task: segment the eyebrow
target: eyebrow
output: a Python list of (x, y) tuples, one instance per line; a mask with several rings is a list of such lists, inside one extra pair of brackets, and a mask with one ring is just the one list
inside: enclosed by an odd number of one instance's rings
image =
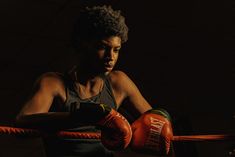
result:
[(111, 46), (107, 43), (109, 42), (103, 41), (101, 41), (101, 44), (105, 44), (103, 45), (116, 48), (121, 48), (121, 45), (113, 46)]

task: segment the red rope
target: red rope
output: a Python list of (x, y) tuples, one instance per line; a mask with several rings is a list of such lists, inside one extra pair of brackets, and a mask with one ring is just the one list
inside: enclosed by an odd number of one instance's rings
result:
[(22, 128), (8, 127), (4, 126), (0, 126), (0, 134), (4, 134), (15, 135), (21, 135), (36, 136), (40, 136), (41, 134), (38, 130), (30, 129)]
[(61, 137), (74, 138), (90, 139), (99, 139), (101, 138), (101, 134), (99, 133), (87, 133), (77, 132), (73, 132), (61, 131), (57, 133), (57, 136)]
[[(218, 135), (218, 134), (216, 135), (195, 135), (177, 136), (173, 136), (172, 141), (213, 141), (230, 140), (234, 141), (235, 139), (235, 135), (223, 134)], [(19, 128), (14, 127), (0, 126), (0, 135), (6, 134), (11, 135), (29, 136), (32, 137), (39, 136), (43, 136), (47, 135), (47, 134), (38, 130), (33, 129)], [(63, 131), (59, 131), (55, 133), (56, 136), (61, 137), (72, 138), (91, 139), (99, 139), (101, 138), (101, 134), (100, 133), (86, 132), (77, 132)]]
[(224, 142), (224, 140), (228, 141), (229, 140), (234, 141), (235, 139), (235, 135), (223, 134), (216, 134), (218, 135), (214, 134), (216, 135), (195, 135), (179, 136), (173, 136), (172, 142), (173, 141), (219, 141), (223, 140)]
[[(40, 132), (39, 130), (32, 129), (20, 128), (12, 127), (0, 126), (0, 135), (6, 134), (11, 135), (28, 136), (32, 137), (39, 136), (45, 136), (48, 135), (44, 132)], [(92, 139), (100, 139), (101, 136), (100, 133), (96, 133), (90, 132), (92, 133), (86, 132), (77, 132), (63, 131), (60, 131), (55, 133), (55, 135), (59, 137), (73, 138)]]

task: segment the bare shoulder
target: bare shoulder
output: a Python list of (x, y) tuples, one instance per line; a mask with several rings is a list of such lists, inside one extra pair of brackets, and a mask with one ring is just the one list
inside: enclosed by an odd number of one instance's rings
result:
[(64, 90), (64, 82), (62, 78), (62, 74), (54, 72), (49, 72), (45, 73), (40, 76), (39, 77), (36, 82), (35, 85), (39, 87), (38, 88), (50, 91), (55, 94), (57, 95), (58, 94), (62, 93)]
[(47, 73), (43, 73), (39, 78), (40, 81), (62, 81), (61, 76), (62, 74), (55, 72), (45, 72)]
[(123, 92), (123, 94), (128, 95), (129, 95), (134, 86), (135, 89), (135, 85), (134, 83), (125, 72), (121, 71), (113, 71), (109, 74), (109, 78), (112, 85), (115, 91), (116, 90), (120, 92)]
[(109, 74), (109, 78), (112, 84), (116, 84), (120, 85), (125, 82), (130, 80), (130, 79), (127, 75), (127, 74), (122, 71), (118, 70), (114, 71), (113, 71)]
[[(112, 71), (114, 72), (110, 73), (110, 79), (115, 92), (114, 91), (114, 95), (116, 91), (116, 95), (119, 95), (121, 98), (121, 100), (127, 100), (129, 107), (130, 105), (132, 109), (130, 110), (137, 111), (136, 113), (143, 113), (148, 110), (152, 108), (151, 107), (150, 105), (142, 95), (135, 83), (123, 72), (121, 71)], [(121, 102), (123, 101), (118, 101)]]

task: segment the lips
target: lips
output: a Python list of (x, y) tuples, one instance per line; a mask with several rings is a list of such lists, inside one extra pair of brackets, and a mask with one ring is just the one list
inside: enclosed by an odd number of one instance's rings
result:
[(107, 67), (113, 67), (113, 65), (114, 65), (112, 61), (107, 61), (109, 62), (106, 62), (103, 64)]

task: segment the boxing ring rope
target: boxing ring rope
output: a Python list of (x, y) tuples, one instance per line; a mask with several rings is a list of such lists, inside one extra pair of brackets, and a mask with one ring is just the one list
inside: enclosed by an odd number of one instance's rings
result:
[[(50, 133), (48, 133), (34, 129), (21, 128), (13, 127), (4, 126), (0, 126), (0, 135), (12, 135), (21, 136), (32, 137), (49, 136), (52, 134)], [(86, 133), (81, 132), (77, 132), (63, 131), (58, 131), (54, 133), (53, 132), (53, 136), (63, 137), (68, 138), (73, 138), (90, 139), (99, 139), (101, 138), (101, 134), (100, 133), (96, 133), (92, 132), (91, 133), (85, 132)]]
[(173, 141), (231, 141), (229, 140), (234, 141), (235, 139), (235, 135), (227, 134), (209, 134), (205, 135), (187, 135), (177, 136), (173, 136), (172, 142)]
[[(173, 136), (172, 141), (235, 141), (235, 135), (231, 134), (208, 134), (206, 135), (189, 135)], [(47, 136), (47, 134), (46, 132), (42, 132), (38, 130), (34, 129), (30, 129), (13, 127), (4, 126), (0, 126), (0, 135), (17, 135), (21, 136), (34, 137)], [(62, 131), (58, 131), (53, 134), (53, 136), (64, 137), (69, 138), (73, 138), (92, 139), (99, 139), (101, 138), (101, 134), (99, 133), (78, 132)]]

